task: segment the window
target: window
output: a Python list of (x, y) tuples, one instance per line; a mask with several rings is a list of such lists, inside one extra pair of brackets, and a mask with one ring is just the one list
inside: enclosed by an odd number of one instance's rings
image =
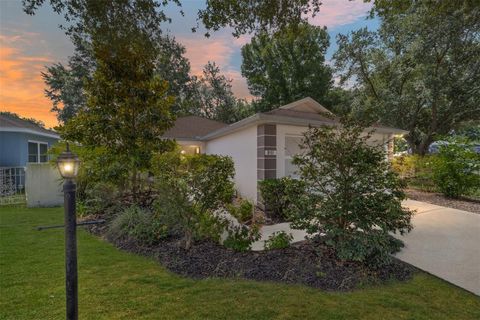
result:
[(303, 136), (293, 135), (286, 135), (285, 138), (285, 176), (290, 176), (294, 178), (298, 177), (297, 171), (297, 167), (292, 164), (293, 157), (301, 152), (300, 144)]
[(48, 149), (48, 144), (43, 142), (28, 141), (28, 162), (31, 163), (44, 163), (48, 161), (47, 151)]

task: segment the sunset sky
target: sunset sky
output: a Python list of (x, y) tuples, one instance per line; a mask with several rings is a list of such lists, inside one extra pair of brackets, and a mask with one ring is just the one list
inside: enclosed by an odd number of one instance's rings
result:
[[(35, 118), (44, 122), (48, 128), (57, 125), (55, 114), (51, 112), (51, 101), (44, 96), (44, 84), (41, 77), (41, 72), (47, 66), (57, 62), (65, 63), (69, 55), (73, 54), (73, 46), (58, 25), (64, 23), (63, 17), (54, 13), (48, 5), (44, 5), (35, 16), (29, 16), (22, 11), (22, 0), (0, 0), (0, 110), (15, 112), (22, 116)], [(220, 67), (223, 73), (233, 80), (233, 90), (238, 97), (250, 98), (246, 82), (240, 73), (241, 59), (240, 48), (249, 41), (249, 36), (244, 36), (238, 39), (232, 37), (230, 31), (226, 29), (215, 33), (208, 39), (204, 38), (202, 30), (196, 33), (191, 33), (191, 27), (195, 26), (196, 12), (204, 5), (204, 1), (182, 1), (185, 14), (183, 18), (178, 12), (178, 8), (174, 6), (167, 8), (168, 15), (173, 18), (173, 23), (165, 25), (163, 29), (176, 37), (177, 41), (183, 44), (187, 50), (186, 56), (190, 59), (192, 74), (199, 74), (207, 61), (215, 61)], [(335, 51), (335, 36), (339, 33), (345, 33), (366, 26), (374, 30), (378, 25), (378, 20), (365, 20), (371, 4), (366, 4), (361, 0), (350, 1), (346, 0), (324, 0), (320, 13), (310, 22), (316, 25), (327, 25), (332, 43), (327, 55), (328, 60)]]

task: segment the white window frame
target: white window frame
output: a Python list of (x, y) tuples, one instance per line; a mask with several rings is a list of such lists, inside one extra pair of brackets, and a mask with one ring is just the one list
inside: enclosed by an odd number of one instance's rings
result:
[[(41, 154), (40, 153), (40, 145), (46, 145), (48, 151), (48, 143), (43, 141), (32, 140), (28, 140), (27, 146), (27, 162), (30, 163), (47, 163), (48, 161), (48, 156), (47, 154), (47, 159), (45, 162), (41, 162), (40, 159)], [(37, 144), (37, 161), (35, 162), (31, 162), (29, 158), (30, 158), (30, 153), (28, 148), (28, 144), (31, 144), (29, 143), (33, 143)]]

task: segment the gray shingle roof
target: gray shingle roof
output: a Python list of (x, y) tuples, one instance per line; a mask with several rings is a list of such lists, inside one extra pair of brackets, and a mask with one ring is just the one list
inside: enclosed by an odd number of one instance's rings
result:
[(26, 120), (20, 119), (10, 115), (4, 113), (0, 115), (0, 128), (4, 129), (12, 129), (12, 131), (26, 131), (26, 130), (40, 134), (53, 135), (58, 136), (58, 133), (52, 130), (46, 129), (32, 122)]
[(163, 137), (167, 138), (195, 140), (199, 139), (207, 134), (227, 126), (227, 124), (197, 116), (186, 116), (177, 118), (173, 127), (164, 133)]

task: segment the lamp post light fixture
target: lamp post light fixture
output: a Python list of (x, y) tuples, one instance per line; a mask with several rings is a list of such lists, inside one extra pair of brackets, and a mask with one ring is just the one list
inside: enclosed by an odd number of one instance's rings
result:
[(65, 180), (63, 187), (64, 195), (65, 239), (65, 257), (66, 279), (66, 316), (67, 320), (78, 320), (78, 288), (77, 265), (76, 223), (76, 185), (74, 181), (77, 175), (80, 164), (78, 157), (70, 151), (68, 143), (67, 144), (66, 151), (59, 155), (57, 159), (57, 166), (61, 175)]

